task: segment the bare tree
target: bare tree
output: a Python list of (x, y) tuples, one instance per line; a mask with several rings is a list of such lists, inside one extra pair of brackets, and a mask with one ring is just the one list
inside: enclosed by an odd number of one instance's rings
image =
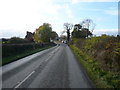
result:
[[(82, 28), (86, 28), (92, 33), (96, 25), (95, 22), (94, 24), (92, 19), (86, 19), (81, 22)], [(90, 31), (90, 27), (91, 25), (91, 29)]]
[(65, 29), (64, 31), (61, 31), (61, 35), (64, 35), (62, 34), (66, 33)]
[(91, 31), (92, 33), (95, 28), (96, 24), (94, 22), (92, 26), (92, 27)]
[(74, 24), (68, 23), (64, 23), (64, 27), (66, 31), (67, 29), (67, 39), (68, 43), (70, 39), (70, 30), (72, 29), (73, 25)]
[(89, 28), (89, 26), (94, 22), (90, 19), (86, 19), (81, 22), (82, 27), (90, 29)]

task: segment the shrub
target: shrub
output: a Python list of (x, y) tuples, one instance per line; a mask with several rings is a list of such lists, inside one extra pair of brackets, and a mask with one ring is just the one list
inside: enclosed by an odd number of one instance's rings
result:
[(28, 44), (3, 44), (2, 47), (2, 55), (3, 59), (5, 57), (7, 57), (20, 54), (30, 50), (32, 50), (36, 49), (50, 45), (55, 45), (51, 43), (52, 44), (40, 44), (30, 43)]
[(120, 59), (119, 61), (120, 55), (120, 43), (118, 42), (118, 38), (113, 36), (112, 36), (102, 35), (104, 36), (94, 37), (93, 37), (85, 39), (74, 39), (73, 41), (73, 45), (74, 45), (80, 49), (84, 52), (93, 57), (94, 57), (94, 60), (96, 60), (101, 63), (103, 67), (101, 68), (104, 68), (106, 70), (111, 71), (115, 73), (120, 73)]

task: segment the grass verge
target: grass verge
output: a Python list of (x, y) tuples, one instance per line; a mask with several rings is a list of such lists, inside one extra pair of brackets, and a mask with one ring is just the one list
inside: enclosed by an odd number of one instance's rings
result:
[(81, 51), (81, 50), (76, 47), (72, 45), (70, 45), (70, 47), (76, 57), (83, 66), (86, 71), (86, 72), (90, 78), (94, 83), (94, 84), (96, 87), (97, 88), (120, 88), (120, 77), (110, 72), (106, 71), (102, 69), (101, 64), (94, 60), (89, 56), (85, 53)]
[[(53, 47), (54, 46), (47, 46), (42, 48), (31, 50), (29, 50), (23, 53), (13, 56), (2, 58), (2, 66), (17, 60), (21, 58), (25, 57), (29, 55), (31, 55), (40, 51)], [(12, 52), (11, 51), (11, 53), (12, 53)]]

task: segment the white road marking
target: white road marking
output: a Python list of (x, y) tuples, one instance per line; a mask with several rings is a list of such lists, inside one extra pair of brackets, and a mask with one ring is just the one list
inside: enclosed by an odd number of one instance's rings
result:
[[(36, 72), (34, 71), (30, 73), (23, 81), (17, 83), (19, 83), (16, 87), (15, 85), (15, 89), (19, 87), (21, 84), (22, 86), (22, 82), (23, 83), (34, 73)], [(56, 49), (52, 52), (51, 53), (47, 59), (44, 60), (47, 62), (59, 49), (58, 47), (57, 49)]]
[(53, 55), (57, 52), (59, 48), (58, 48), (56, 49), (52, 52), (50, 53), (48, 58), (46, 59), (45, 60), (46, 63), (52, 56)]
[(32, 72), (22, 81), (14, 88), (17, 88), (24, 82), (34, 73), (36, 72), (34, 71)]
[(45, 62), (46, 62), (51, 58), (51, 54), (46, 60), (45, 58)]

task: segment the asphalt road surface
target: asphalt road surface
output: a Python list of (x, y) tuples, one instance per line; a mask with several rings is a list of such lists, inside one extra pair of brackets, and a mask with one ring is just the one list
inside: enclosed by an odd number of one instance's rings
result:
[(26, 57), (12, 63), (6, 65), (2, 67), (2, 88), (15, 88), (13, 89), (20, 88), (93, 88), (93, 85), (91, 81), (88, 77), (83, 69), (77, 61), (71, 51), (69, 47), (65, 44), (60, 44), (60, 46), (56, 46), (51, 48), (37, 53)]

